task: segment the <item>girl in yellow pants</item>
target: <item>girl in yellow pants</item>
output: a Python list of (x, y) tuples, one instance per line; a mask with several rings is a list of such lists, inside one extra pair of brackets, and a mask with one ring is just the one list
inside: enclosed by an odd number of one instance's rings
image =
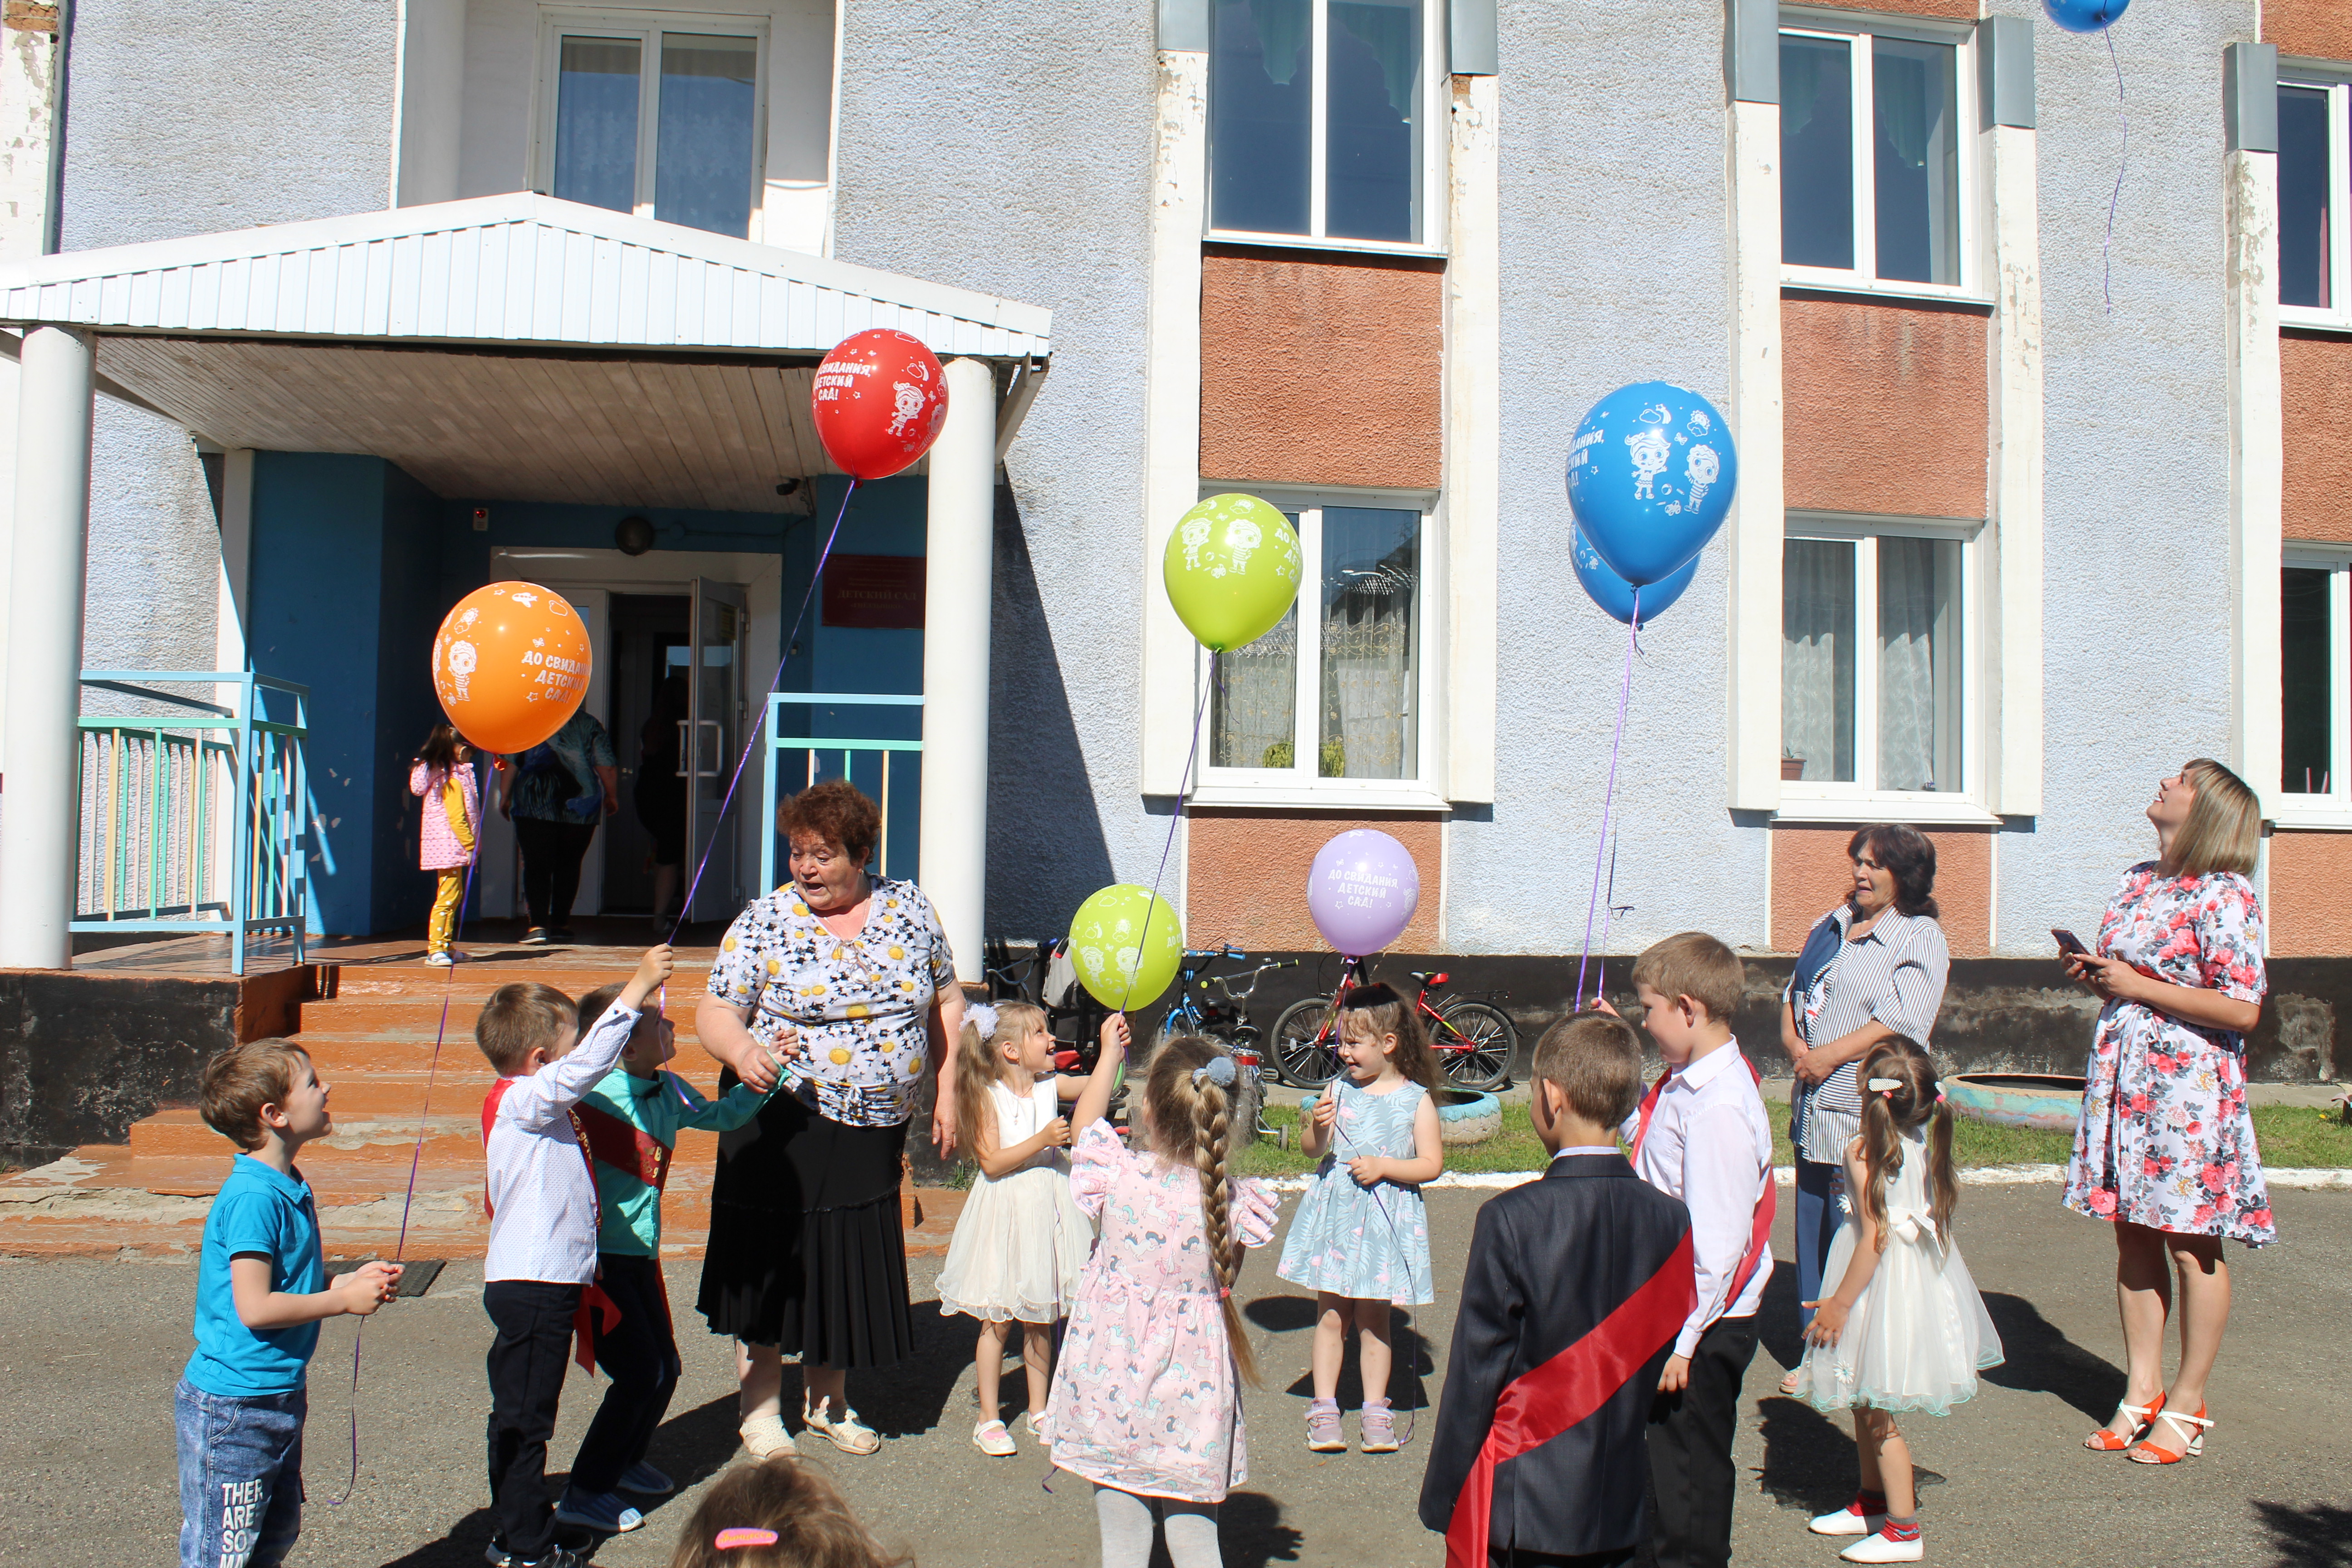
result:
[(452, 725), (437, 724), (414, 760), (409, 782), (412, 794), (422, 797), (420, 826), (420, 868), (438, 874), (436, 892), (428, 924), (427, 963), (444, 967), (457, 959), (451, 946), (468, 868), (476, 857), (479, 825), (478, 789), (469, 747)]

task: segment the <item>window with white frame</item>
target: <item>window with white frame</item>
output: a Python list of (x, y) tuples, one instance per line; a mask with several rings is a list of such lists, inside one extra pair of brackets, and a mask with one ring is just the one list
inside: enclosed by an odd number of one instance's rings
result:
[(1435, 30), (1444, 9), (1431, 0), (1215, 0), (1209, 89), (1211, 229), (1231, 235), (1422, 247), (1433, 243), (1433, 195), (1439, 190), (1438, 82), (1431, 62), (1443, 59)]
[(2352, 325), (2352, 258), (2347, 256), (2347, 239), (2352, 239), (2352, 202), (2347, 202), (2347, 170), (2352, 170), (2352, 86), (2315, 79), (2300, 81), (2282, 80), (2278, 92), (2278, 286), (2282, 320), (2331, 325)]
[(1395, 505), (1290, 504), (1273, 495), (1297, 529), (1308, 573), (1295, 605), (1281, 624), (1255, 642), (1201, 666), (1209, 681), (1209, 744), (1203, 783), (1247, 788), (1333, 792), (1418, 786), (1429, 773), (1426, 752), (1431, 682), (1424, 574), (1431, 553), (1425, 509)]
[(2284, 558), (2281, 577), (2281, 817), (2352, 816), (2352, 681), (2345, 678), (2352, 668), (2352, 549), (2336, 552), (2290, 551)]
[(1969, 229), (1974, 94), (1959, 90), (1970, 43), (1962, 32), (1874, 21), (1869, 31), (1785, 15), (1780, 45), (1783, 275), (1789, 281), (1838, 288), (1882, 286), (1905, 291), (1963, 291), (1970, 285)]
[(553, 15), (544, 36), (537, 188), (558, 197), (727, 235), (746, 237), (761, 182), (763, 34), (740, 18), (694, 17), (683, 14), (611, 12)]
[(1976, 794), (1975, 692), (1968, 672), (1973, 637), (1975, 522), (1845, 518), (1791, 513), (1783, 549), (1783, 805), (1811, 799), (1828, 802), (1870, 796)]

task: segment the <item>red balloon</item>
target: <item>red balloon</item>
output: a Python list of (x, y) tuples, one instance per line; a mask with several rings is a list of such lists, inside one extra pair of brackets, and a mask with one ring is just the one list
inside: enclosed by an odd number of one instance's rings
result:
[(921, 341), (901, 331), (877, 328), (847, 337), (824, 357), (813, 380), (812, 414), (819, 437), (836, 467), (861, 480), (873, 480), (897, 474), (921, 458), (936, 440), (947, 409), (947, 391), (940, 362)]

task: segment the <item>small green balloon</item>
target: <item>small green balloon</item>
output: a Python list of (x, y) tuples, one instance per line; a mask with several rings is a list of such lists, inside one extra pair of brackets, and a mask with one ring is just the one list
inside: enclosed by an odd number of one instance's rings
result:
[(1230, 492), (1205, 499), (1185, 513), (1169, 540), (1163, 561), (1164, 582), (1171, 603), (1182, 622), (1203, 646), (1219, 652), (1248, 645), (1278, 625), (1295, 600), (1302, 582), (1303, 560), (1295, 528), (1279, 510), (1255, 496)]
[(1081, 905), (1070, 928), (1069, 954), (1080, 982), (1097, 1000), (1108, 1008), (1130, 1010), (1150, 1004), (1166, 989), (1180, 967), (1183, 948), (1181, 924), (1172, 905), (1141, 887), (1120, 883), (1097, 891)]

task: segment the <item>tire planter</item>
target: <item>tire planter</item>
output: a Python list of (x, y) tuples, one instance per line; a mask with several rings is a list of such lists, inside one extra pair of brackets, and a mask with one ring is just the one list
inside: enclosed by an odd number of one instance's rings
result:
[(2053, 1131), (2071, 1131), (2077, 1126), (2086, 1079), (2063, 1074), (1958, 1074), (1944, 1080), (1946, 1097), (1956, 1113), (1991, 1123)]

